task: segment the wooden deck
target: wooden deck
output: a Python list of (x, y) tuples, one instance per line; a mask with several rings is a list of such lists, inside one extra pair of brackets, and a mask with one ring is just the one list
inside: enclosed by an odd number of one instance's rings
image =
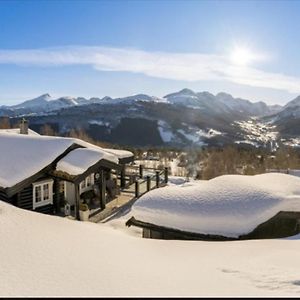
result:
[[(139, 197), (136, 197), (135, 192), (135, 183), (122, 190), (120, 194), (113, 200), (106, 204), (106, 208), (95, 215), (89, 218), (89, 221), (96, 223), (100, 222), (113, 215), (128, 208), (130, 206), (141, 196), (147, 192), (147, 182), (143, 179), (139, 179), (140, 184), (139, 187)], [(155, 189), (156, 187), (156, 181), (155, 177), (151, 177), (151, 183), (150, 190)], [(160, 186), (159, 187), (165, 186), (165, 182), (160, 182)]]

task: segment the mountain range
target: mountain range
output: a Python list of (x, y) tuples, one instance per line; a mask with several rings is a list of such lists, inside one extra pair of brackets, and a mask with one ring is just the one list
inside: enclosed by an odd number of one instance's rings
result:
[(142, 94), (120, 98), (112, 98), (107, 96), (103, 98), (63, 97), (56, 99), (47, 94), (28, 100), (16, 105), (0, 107), (0, 116), (9, 116), (13, 123), (25, 116), (29, 119), (31, 127), (39, 131), (43, 124), (48, 124), (60, 134), (66, 134), (73, 129), (82, 129), (95, 139), (121, 145), (140, 146), (174, 146), (179, 147), (192, 146), (221, 146), (232, 143), (252, 147), (269, 147), (274, 150), (281, 144), (297, 146), (300, 142), (299, 122), (300, 118), (300, 96), (283, 106), (275, 105), (267, 105), (264, 101), (254, 102), (240, 98), (235, 98), (229, 94), (222, 92), (214, 95), (206, 91), (202, 92), (195, 92), (189, 89), (182, 89), (181, 91), (169, 94), (163, 97), (159, 97)]
[(139, 94), (132, 96), (121, 98), (112, 98), (107, 96), (103, 98), (97, 98), (95, 97), (88, 99), (81, 97), (70, 97), (68, 96), (55, 99), (48, 94), (44, 94), (34, 99), (28, 100), (16, 105), (10, 106), (0, 106), (0, 111), (11, 111), (13, 115), (23, 114), (42, 113), (54, 111), (64, 108), (75, 106), (94, 104), (117, 104), (124, 103), (131, 104), (136, 101), (157, 102), (175, 104), (208, 111), (215, 113), (232, 113), (237, 112), (242, 114), (260, 116), (271, 114), (279, 111), (281, 107), (277, 105), (269, 106), (262, 101), (254, 103), (248, 100), (233, 97), (229, 94), (221, 93), (214, 95), (206, 91), (197, 93), (189, 89), (183, 89), (181, 91), (167, 95), (162, 98), (143, 94)]

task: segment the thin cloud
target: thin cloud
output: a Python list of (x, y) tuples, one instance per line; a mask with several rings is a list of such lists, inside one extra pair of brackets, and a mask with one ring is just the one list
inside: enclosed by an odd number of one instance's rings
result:
[(68, 47), (37, 49), (15, 50), (0, 50), (0, 64), (14, 64), (22, 66), (39, 66), (46, 67), (76, 65), (89, 65), (98, 70), (103, 71), (123, 71), (139, 73), (158, 78), (188, 81), (214, 80), (221, 81), (226, 81), (256, 87), (261, 87), (285, 90), (291, 93), (300, 93), (300, 78), (278, 73), (267, 72), (259, 69), (247, 66), (240, 66), (233, 64), (229, 57), (214, 54), (182, 53), (150, 52), (133, 49), (121, 48), (97, 47)]

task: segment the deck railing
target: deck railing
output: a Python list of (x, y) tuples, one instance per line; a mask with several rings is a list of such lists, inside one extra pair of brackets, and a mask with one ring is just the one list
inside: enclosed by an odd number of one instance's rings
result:
[[(151, 175), (153, 176), (147, 175), (145, 179), (141, 180), (142, 179), (137, 179), (135, 182), (135, 197), (137, 198), (149, 191), (155, 188), (159, 188), (162, 184), (166, 184), (168, 181), (168, 168), (162, 169), (164, 170), (159, 170), (152, 168), (150, 169), (155, 170), (155, 174)], [(142, 184), (146, 184), (146, 189), (142, 194), (140, 191), (140, 187)], [(162, 176), (163, 174), (164, 176), (164, 177)]]
[[(151, 190), (157, 188), (164, 186), (168, 181), (168, 167), (160, 170), (153, 168), (140, 168), (139, 165), (136, 169), (139, 171), (134, 174), (130, 173), (132, 174), (123, 173), (123, 181), (125, 178), (126, 183), (125, 188), (121, 188), (121, 192), (128, 195), (128, 193), (133, 195), (129, 197), (129, 201), (116, 209), (116, 207), (110, 207), (103, 210), (101, 209), (94, 212), (89, 217), (95, 217), (93, 222), (98, 222), (104, 219), (113, 213), (115, 213), (122, 210), (129, 205), (130, 205), (140, 197)], [(111, 172), (116, 175), (118, 180), (120, 180), (120, 184), (122, 183), (122, 179), (120, 174)], [(152, 170), (152, 174), (144, 175), (144, 170)]]

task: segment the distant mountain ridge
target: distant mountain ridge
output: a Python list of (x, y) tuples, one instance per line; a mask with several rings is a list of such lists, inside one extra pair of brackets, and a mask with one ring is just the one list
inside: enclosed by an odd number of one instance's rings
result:
[(223, 113), (236, 112), (249, 115), (250, 116), (261, 116), (270, 114), (274, 113), (274, 107), (270, 107), (265, 103), (261, 101), (254, 103), (248, 100), (240, 98), (235, 98), (231, 95), (223, 92), (219, 93), (215, 96), (208, 92), (200, 92), (196, 93), (193, 91), (188, 89), (184, 89), (176, 93), (169, 94), (164, 97), (171, 103), (175, 104), (179, 104), (201, 109), (206, 109), (211, 111), (215, 111), (219, 113)]
[(66, 96), (55, 99), (48, 94), (47, 93), (33, 99), (25, 101), (19, 104), (11, 106), (0, 106), (0, 116), (10, 111), (15, 116), (19, 115), (47, 113), (61, 109), (76, 106), (94, 104), (117, 104), (124, 103), (131, 104), (138, 101), (155, 102), (168, 103), (176, 105), (181, 105), (205, 111), (209, 114), (213, 115), (223, 113), (236, 113), (251, 116), (263, 116), (273, 114), (279, 111), (282, 107), (278, 106), (269, 106), (262, 101), (253, 103), (251, 101), (240, 98), (235, 98), (231, 95), (223, 92), (214, 95), (208, 92), (196, 92), (185, 88), (178, 92), (172, 93), (165, 96), (163, 98), (141, 94), (118, 98), (112, 98), (108, 96), (101, 98), (93, 97), (89, 99), (82, 97), (72, 97)]
[(174, 147), (201, 146), (220, 146), (236, 144), (245, 147), (267, 147), (273, 151), (283, 144), (300, 148), (300, 96), (291, 101), (282, 107), (278, 105), (268, 105), (262, 101), (254, 102), (240, 98), (235, 98), (229, 94), (222, 92), (215, 95), (206, 91), (200, 92), (195, 92), (189, 89), (183, 89), (177, 92), (161, 97), (150, 96), (145, 94), (138, 94), (126, 97), (112, 98), (108, 96), (101, 98), (93, 97), (89, 99), (82, 97), (61, 97), (56, 99), (47, 94), (28, 100), (16, 105), (0, 107), (0, 116), (9, 116), (12, 124), (16, 126), (22, 117), (26, 117), (29, 121), (31, 128), (39, 132), (44, 124), (48, 124), (60, 135), (67, 135), (73, 129), (83, 130), (95, 140), (104, 141), (114, 144), (135, 146), (169, 146)]

